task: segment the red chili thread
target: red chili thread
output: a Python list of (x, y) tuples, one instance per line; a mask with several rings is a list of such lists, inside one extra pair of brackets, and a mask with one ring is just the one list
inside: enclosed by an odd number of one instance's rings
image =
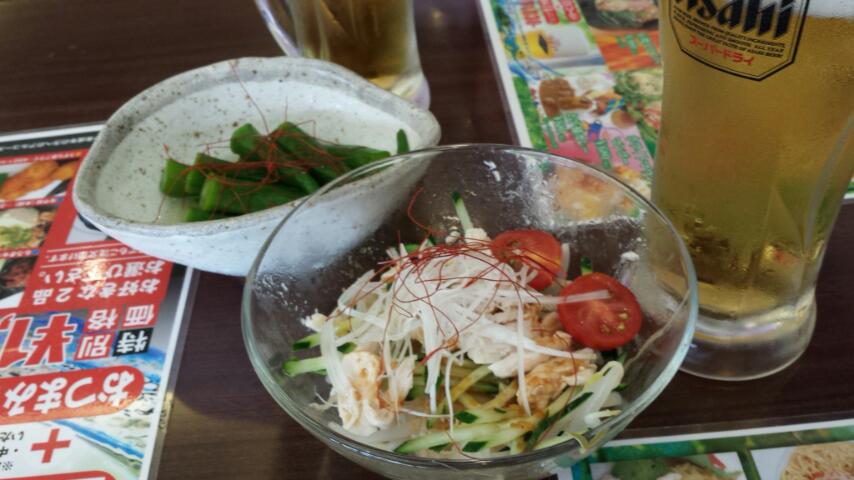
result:
[(236, 60), (229, 61), (229, 66), (238, 82), (239, 85), (246, 95), (246, 98), (250, 101), (253, 106), (258, 112), (264, 126), (265, 131), (269, 131), (269, 128), (266, 122), (266, 119), (262, 111), (246, 88), (240, 76), (237, 71), (236, 66)]
[[(348, 170), (344, 165), (342, 157), (330, 154), (312, 139), (299, 136), (296, 140), (309, 155), (305, 157), (290, 155), (278, 148), (276, 140), (286, 135), (297, 136), (285, 131), (270, 131), (265, 115), (246, 87), (236, 68), (236, 62), (232, 61), (229, 66), (246, 98), (258, 113), (266, 133), (260, 136), (255, 153), (267, 153), (258, 157), (264, 160), (253, 161), (233, 162), (229, 164), (189, 165), (181, 172), (179, 179), (192, 171), (200, 171), (206, 178), (217, 177), (222, 185), (229, 187), (252, 185), (258, 187), (280, 182), (289, 176), (280, 169), (292, 169), (304, 173), (314, 168), (325, 166), (332, 168), (337, 174)], [(257, 181), (242, 179), (231, 179), (230, 174), (253, 169), (262, 169), (266, 171), (263, 177)], [(200, 144), (206, 154), (213, 148), (228, 149), (231, 138)], [(241, 198), (257, 191), (253, 189), (245, 192), (229, 192), (245, 210), (246, 205)], [(159, 206), (156, 217), (160, 218), (165, 201), (165, 197)], [(169, 146), (163, 145), (166, 156), (170, 157)], [(211, 218), (216, 216), (217, 206), (211, 214)], [(285, 105), (285, 116), (287, 119), (287, 105)], [(315, 123), (314, 119), (303, 123)]]

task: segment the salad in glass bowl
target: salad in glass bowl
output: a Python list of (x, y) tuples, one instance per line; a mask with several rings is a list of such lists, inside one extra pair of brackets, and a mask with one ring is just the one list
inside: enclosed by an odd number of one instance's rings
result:
[[(623, 429), (663, 388), (675, 372), (689, 344), (696, 307), (695, 279), (687, 252), (669, 224), (644, 198), (607, 175), (570, 160), (514, 147), (479, 145), (430, 149), (396, 157), (355, 172), (305, 201), (272, 234), (249, 276), (244, 299), (243, 332), (252, 363), (267, 390), (294, 419), (335, 450), (373, 470), (397, 478), (479, 477), (538, 478), (572, 464)], [(347, 189), (355, 178), (362, 178), (359, 189)]]

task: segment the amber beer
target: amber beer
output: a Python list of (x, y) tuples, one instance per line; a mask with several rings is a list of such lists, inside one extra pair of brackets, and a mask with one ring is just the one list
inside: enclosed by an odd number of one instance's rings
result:
[(333, 62), (350, 69), (381, 87), (408, 98), (414, 97), (420, 88), (425, 88), (416, 42), (412, 0), (267, 0), (258, 4), (262, 11), (266, 8), (275, 13), (289, 38), (298, 48), (301, 55)]
[(662, 208), (682, 235), (695, 263), (699, 284), (700, 314), (694, 344), (684, 369), (703, 376), (731, 379), (753, 378), (773, 373), (794, 361), (807, 346), (815, 322), (814, 289), (826, 242), (854, 167), (850, 119), (854, 110), (854, 0), (661, 0), (661, 38), (664, 66), (663, 116), (653, 184), (653, 201)]

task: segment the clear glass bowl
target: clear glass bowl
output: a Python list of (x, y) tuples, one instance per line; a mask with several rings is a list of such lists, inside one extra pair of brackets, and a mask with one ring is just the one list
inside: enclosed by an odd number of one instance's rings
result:
[[(672, 226), (653, 205), (621, 182), (582, 163), (530, 149), (497, 145), (461, 145), (424, 150), (398, 156), (355, 170), (323, 188), (290, 213), (268, 239), (247, 279), (243, 302), (242, 330), (252, 365), (266, 389), (291, 417), (332, 449), (364, 467), (390, 477), (404, 479), (541, 478), (578, 461), (619, 433), (661, 392), (675, 374), (689, 346), (697, 310), (695, 275), (688, 253)], [(573, 441), (531, 452), (486, 460), (439, 460), (392, 453), (357, 442), (328, 428), (330, 422), (340, 423), (335, 408), (322, 412), (308, 406), (329, 393), (329, 385), (321, 375), (285, 376), (281, 364), (293, 356), (316, 356), (317, 351), (292, 353), (293, 342), (311, 332), (298, 320), (314, 312), (330, 312), (342, 290), (384, 258), (387, 246), (419, 241), (425, 236), (413, 220), (442, 232), (458, 225), (451, 198), (453, 192), (461, 193), (474, 224), (492, 235), (511, 229), (530, 228), (546, 230), (571, 246), (570, 278), (578, 275), (582, 256), (590, 259), (593, 269), (619, 278), (634, 291), (646, 317), (640, 334), (628, 347), (623, 412), (584, 434), (588, 449)]]

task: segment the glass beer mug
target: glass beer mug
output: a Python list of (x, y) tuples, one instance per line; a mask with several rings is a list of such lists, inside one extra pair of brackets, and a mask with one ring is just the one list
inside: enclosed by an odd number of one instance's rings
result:
[(691, 253), (698, 276), (700, 311), (694, 342), (682, 369), (698, 375), (718, 379), (751, 379), (771, 374), (794, 362), (807, 347), (815, 322), (815, 285), (828, 238), (854, 169), (854, 116), (854, 0), (661, 0), (661, 39), (664, 68), (663, 116), (653, 184), (653, 199), (680, 232)]
[(429, 104), (429, 90), (421, 68), (416, 39), (412, 0), (255, 0), (267, 25), (277, 42), (287, 55), (322, 59), (341, 65), (359, 74), (378, 86), (410, 100), (426, 108)]

